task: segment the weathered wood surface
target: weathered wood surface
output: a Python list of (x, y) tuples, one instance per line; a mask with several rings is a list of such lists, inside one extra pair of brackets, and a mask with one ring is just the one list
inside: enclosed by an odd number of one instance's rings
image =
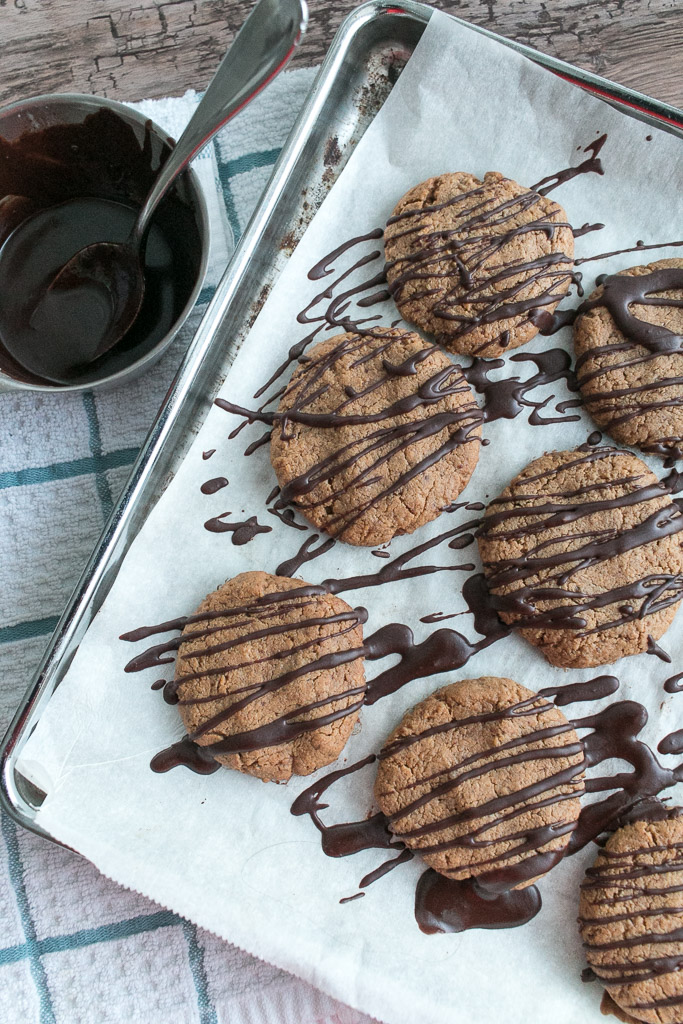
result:
[[(254, 0), (0, 0), (0, 104), (47, 91), (90, 92), (123, 99), (179, 94), (189, 87), (203, 89)], [(683, 107), (683, 0), (440, 0), (436, 5), (461, 17), (677, 105)], [(321, 60), (343, 16), (356, 5), (354, 0), (309, 0), (311, 16), (309, 32), (294, 63), (311, 65)]]

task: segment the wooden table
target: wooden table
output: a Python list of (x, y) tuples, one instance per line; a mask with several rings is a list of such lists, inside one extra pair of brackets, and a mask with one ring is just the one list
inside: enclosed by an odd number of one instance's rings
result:
[[(191, 87), (202, 90), (252, 5), (254, 0), (0, 0), (0, 104), (50, 91), (79, 91), (128, 100), (178, 94)], [(683, 0), (435, 0), (440, 8), (678, 106), (683, 106)], [(311, 18), (307, 35), (294, 64), (309, 65), (320, 62), (341, 20), (357, 0), (309, 0)]]

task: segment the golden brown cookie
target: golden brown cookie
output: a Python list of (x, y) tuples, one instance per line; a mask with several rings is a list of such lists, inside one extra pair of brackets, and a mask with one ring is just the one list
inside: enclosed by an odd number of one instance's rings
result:
[(436, 346), (405, 330), (378, 328), (371, 331), (339, 335), (314, 346), (294, 375), (281, 400), (271, 440), (271, 460), (281, 487), (279, 508), (291, 502), (315, 527), (354, 545), (379, 545), (433, 520), (464, 489), (478, 460), (481, 431), (481, 413), (461, 371)]
[(223, 765), (269, 781), (286, 781), (292, 774), (306, 775), (335, 760), (343, 748), (358, 717), (365, 691), (362, 640), (363, 609), (351, 609), (344, 601), (304, 582), (253, 571), (237, 575), (208, 596), (184, 627), (176, 667), (175, 680), (179, 711), (189, 736)]
[(477, 877), (479, 883), (500, 889), (522, 887), (548, 871), (563, 855), (580, 812), (580, 796), (583, 792), (583, 746), (569, 723), (555, 705), (515, 682), (506, 678), (487, 677), (459, 681), (441, 689), (407, 712), (382, 749), (374, 794), (395, 835), (416, 852), (435, 870), (454, 879)]
[(586, 310), (575, 320), (574, 343), (577, 357), (576, 370), (586, 409), (599, 425), (619, 441), (657, 455), (681, 457), (683, 446), (683, 259), (665, 259), (646, 266), (638, 266), (607, 277), (585, 303)]
[(443, 174), (417, 185), (401, 198), (384, 232), (389, 287), (403, 317), (436, 337), (436, 341), (455, 352), (491, 358), (525, 343), (538, 333), (534, 315), (552, 312), (568, 290), (572, 279), (574, 238), (564, 210), (555, 201), (530, 190), (496, 172), (487, 173), (482, 182), (469, 173)]
[(662, 820), (643, 820), (622, 827), (611, 837), (588, 872), (581, 888), (579, 923), (587, 960), (613, 1000), (632, 1020), (664, 1024), (680, 1024), (683, 1015), (683, 810), (675, 808)]
[(541, 649), (550, 664), (566, 667), (597, 666), (648, 650), (648, 638), (659, 639), (671, 623), (683, 591), (683, 555), (680, 532), (683, 528), (683, 515), (665, 487), (639, 458), (627, 451), (605, 446), (546, 454), (528, 465), (487, 509), (477, 538), (493, 606), (506, 624), (514, 624), (524, 638)]

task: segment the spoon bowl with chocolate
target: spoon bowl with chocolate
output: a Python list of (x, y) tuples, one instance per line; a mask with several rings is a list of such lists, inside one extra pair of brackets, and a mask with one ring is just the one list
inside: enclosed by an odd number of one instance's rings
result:
[[(151, 163), (148, 144), (149, 122), (145, 123), (142, 144), (123, 115), (107, 104), (78, 124), (51, 125), (36, 133), (33, 111), (21, 109), (28, 131), (7, 134), (6, 121), (22, 104), (0, 117), (0, 374), (24, 385), (77, 388), (111, 380), (113, 367), (123, 371), (149, 354), (159, 339), (160, 324), (164, 341), (169, 341), (196, 298), (205, 269), (208, 238), (206, 210), (201, 204), (201, 227), (178, 208), (171, 210), (178, 181), (193, 158), (237, 111), (242, 109), (285, 66), (305, 31), (308, 13), (304, 0), (259, 0), (222, 62), (176, 147), (171, 148), (167, 139), (163, 158)], [(189, 249), (195, 261), (181, 258)], [(164, 234), (162, 214), (169, 228)]]
[(196, 302), (204, 280), (209, 252), (209, 221), (205, 200), (193, 170), (185, 170), (157, 212), (148, 234), (144, 258), (145, 293), (137, 320), (115, 348), (94, 359), (93, 338), (109, 313), (92, 302), (83, 309), (83, 328), (79, 339), (60, 327), (57, 317), (40, 328), (39, 300), (66, 262), (82, 247), (107, 240), (126, 241), (138, 211), (172, 148), (166, 133), (138, 112), (113, 101), (85, 95), (66, 94), (40, 97), (16, 103), (0, 112), (0, 391), (22, 389), (41, 391), (74, 390), (117, 384), (146, 370), (169, 347)]

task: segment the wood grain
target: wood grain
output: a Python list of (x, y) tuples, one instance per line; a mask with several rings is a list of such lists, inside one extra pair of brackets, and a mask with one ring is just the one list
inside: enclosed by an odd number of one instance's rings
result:
[[(254, 0), (0, 0), (0, 104), (49, 91), (80, 91), (129, 100), (181, 93), (190, 87), (203, 88), (252, 5)], [(683, 8), (678, 0), (440, 0), (440, 8), (674, 104), (683, 107)], [(311, 18), (308, 34), (294, 62), (296, 66), (319, 63), (343, 17), (356, 5), (354, 0), (309, 0)]]

